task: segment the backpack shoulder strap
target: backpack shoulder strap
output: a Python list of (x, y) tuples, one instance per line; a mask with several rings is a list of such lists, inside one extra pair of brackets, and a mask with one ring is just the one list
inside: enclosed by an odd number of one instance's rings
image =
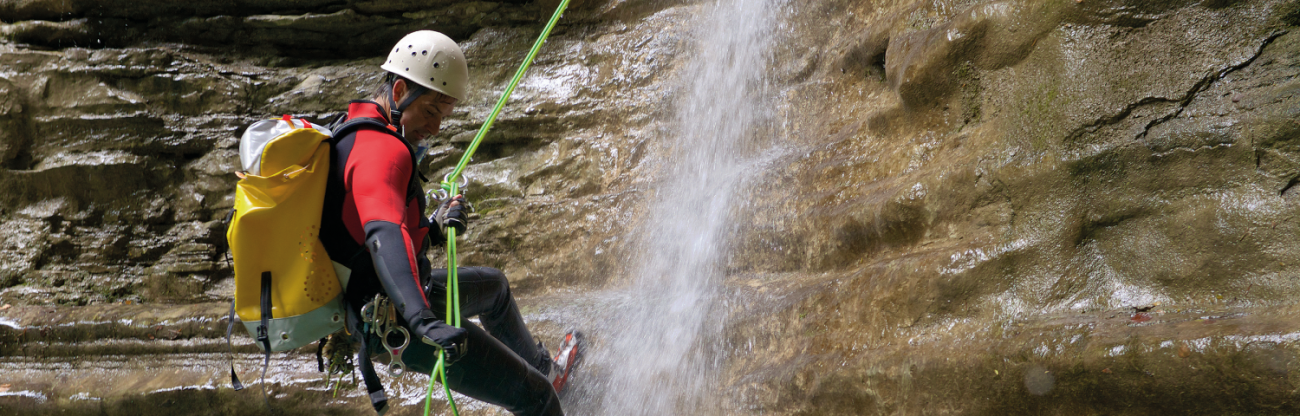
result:
[(389, 124), (377, 118), (360, 117), (347, 120), (337, 124), (337, 126), (331, 124), (334, 140), (336, 141), (365, 127), (370, 127), (375, 130), (383, 132), (405, 141), (401, 135), (389, 128)]
[(407, 199), (415, 198), (420, 200), (419, 208), (422, 213), (427, 202), (422, 199), (423, 193), (421, 182), (430, 182), (419, 169), (420, 159), (416, 153), (416, 149), (411, 146), (402, 135), (392, 129), (386, 121), (377, 118), (359, 117), (345, 121), (339, 120), (331, 124), (333, 135), (331, 141), (335, 145), (344, 137), (355, 132), (360, 129), (368, 127), (388, 134), (400, 140), (407, 145), (411, 155), (412, 167), (412, 177), (408, 191)]

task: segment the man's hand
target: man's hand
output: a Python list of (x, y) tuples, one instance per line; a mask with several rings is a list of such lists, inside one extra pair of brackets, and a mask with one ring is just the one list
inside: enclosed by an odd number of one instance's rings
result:
[(463, 235), (467, 227), (468, 217), (463, 209), (463, 195), (457, 195), (443, 201), (434, 213), (432, 220), (444, 230), (449, 227), (454, 228), (459, 235)]
[(451, 326), (436, 318), (431, 311), (423, 310), (421, 314), (420, 322), (412, 326), (413, 336), (419, 337), (423, 343), (437, 347), (446, 353), (447, 365), (457, 361), (465, 355), (467, 344), (468, 332), (464, 329)]

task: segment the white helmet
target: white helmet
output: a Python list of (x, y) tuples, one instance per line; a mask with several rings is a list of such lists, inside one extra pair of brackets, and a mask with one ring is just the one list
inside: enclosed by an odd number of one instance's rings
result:
[(405, 78), (422, 86), (442, 93), (458, 100), (463, 100), (466, 95), (466, 85), (468, 81), (468, 72), (467, 63), (462, 51), (452, 39), (441, 33), (429, 30), (420, 30), (407, 35), (399, 41), (381, 68)]

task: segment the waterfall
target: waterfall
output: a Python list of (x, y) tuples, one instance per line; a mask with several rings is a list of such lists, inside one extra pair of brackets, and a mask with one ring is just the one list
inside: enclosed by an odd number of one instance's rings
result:
[(672, 104), (676, 112), (675, 131), (665, 141), (666, 157), (647, 221), (637, 232), (639, 259), (627, 306), (615, 312), (618, 330), (608, 336), (607, 346), (594, 357), (610, 372), (599, 399), (600, 415), (648, 415), (716, 413), (717, 374), (725, 354), (720, 341), (726, 313), (720, 313), (717, 303), (720, 290), (735, 195), (746, 176), (746, 155), (757, 149), (753, 140), (770, 107), (766, 91), (769, 48), (775, 29), (772, 0), (720, 0), (705, 7), (695, 31), (688, 65), (678, 74), (680, 87)]

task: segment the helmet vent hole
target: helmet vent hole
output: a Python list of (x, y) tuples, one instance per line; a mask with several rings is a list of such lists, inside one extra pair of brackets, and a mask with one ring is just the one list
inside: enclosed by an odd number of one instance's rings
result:
[(444, 82), (441, 84), (445, 86), (448, 84), (445, 82)]
[(404, 70), (409, 71), (409, 67)]
[(427, 50), (423, 50), (425, 51), (422, 51), (422, 55), (426, 55), (427, 57)]
[(430, 80), (432, 82), (436, 81), (435, 80), (435, 78), (431, 77)]
[(438, 68), (439, 67), (439, 63), (435, 62), (433, 65), (434, 68)]
[(416, 52), (412, 52), (411, 55), (412, 56), (416, 56)]
[(413, 45), (408, 45), (408, 49), (414, 48), (413, 47)]

